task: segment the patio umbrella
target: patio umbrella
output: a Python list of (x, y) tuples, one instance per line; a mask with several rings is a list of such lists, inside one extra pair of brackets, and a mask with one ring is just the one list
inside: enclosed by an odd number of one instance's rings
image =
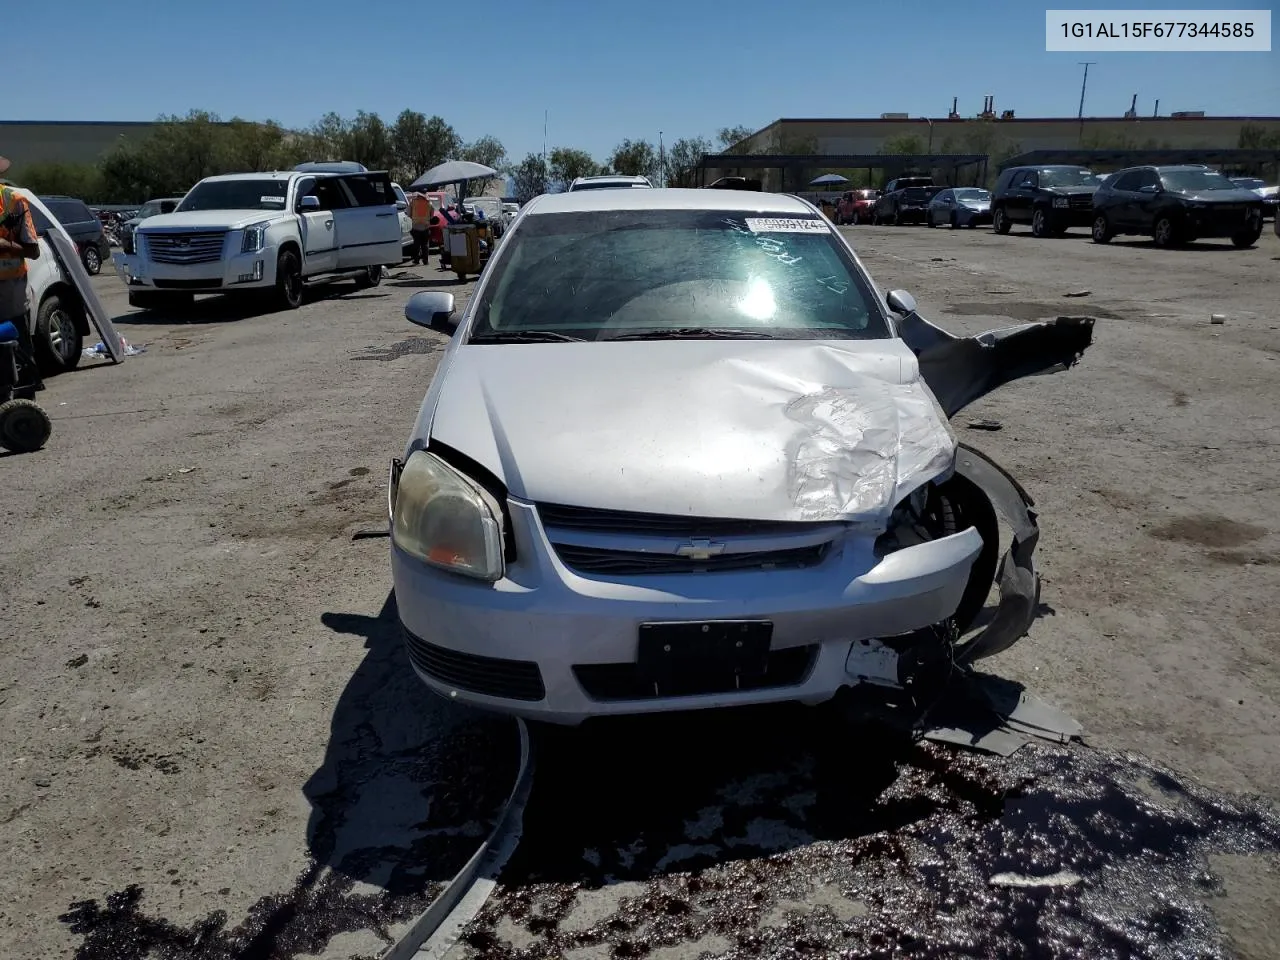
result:
[(818, 186), (842, 184), (848, 182), (848, 178), (841, 175), (832, 173), (820, 176), (809, 182), (811, 186)]
[(495, 178), (499, 175), (497, 169), (472, 161), (448, 160), (432, 168), (420, 176), (410, 185), (410, 189), (427, 189), (440, 186), (465, 183), (471, 180)]

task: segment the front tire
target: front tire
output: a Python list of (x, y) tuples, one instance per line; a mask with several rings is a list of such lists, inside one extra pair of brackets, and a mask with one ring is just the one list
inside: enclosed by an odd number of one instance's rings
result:
[(102, 261), (98, 250), (94, 247), (86, 247), (82, 253), (81, 258), (86, 271), (91, 276), (98, 275), (101, 269)]
[(278, 309), (293, 310), (301, 306), (303, 298), (303, 283), (300, 264), (297, 255), (291, 250), (284, 250), (279, 255), (277, 265), (274, 298)]
[(1156, 246), (1164, 248), (1173, 246), (1177, 241), (1177, 230), (1171, 218), (1166, 215), (1158, 218), (1153, 226), (1153, 240)]
[(1233, 245), (1238, 248), (1248, 248), (1254, 246), (1260, 238), (1262, 231), (1262, 225), (1260, 221), (1256, 228), (1249, 228), (1234, 235), (1231, 238)]
[(993, 215), (993, 229), (996, 234), (1006, 235), (1010, 232), (1011, 224), (1003, 207), (996, 209)]
[(1052, 235), (1053, 231), (1049, 213), (1043, 208), (1039, 208), (1034, 211), (1031, 228), (1032, 236), (1042, 240)]
[(1094, 242), (1100, 244), (1108, 244), (1114, 236), (1114, 232), (1105, 214), (1099, 212), (1095, 217), (1091, 230), (1091, 237)]
[(41, 370), (46, 376), (74, 369), (80, 362), (83, 346), (81, 333), (72, 310), (65, 304), (60, 294), (51, 294), (41, 303), (37, 315), (34, 346)]

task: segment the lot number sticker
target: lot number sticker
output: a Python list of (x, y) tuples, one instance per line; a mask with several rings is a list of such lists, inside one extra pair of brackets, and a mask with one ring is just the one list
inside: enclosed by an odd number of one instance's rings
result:
[(824, 221), (816, 219), (758, 218), (745, 218), (745, 222), (749, 230), (753, 233), (825, 233), (830, 232)]

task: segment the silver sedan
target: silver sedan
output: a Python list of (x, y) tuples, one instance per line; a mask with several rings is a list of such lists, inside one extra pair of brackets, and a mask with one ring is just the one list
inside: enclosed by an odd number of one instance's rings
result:
[(991, 202), (991, 195), (987, 190), (979, 188), (959, 187), (941, 191), (931, 199), (926, 214), (926, 222), (929, 227), (935, 227), (942, 223), (948, 223), (953, 228), (961, 226), (973, 227), (979, 224), (988, 224), (992, 223)]

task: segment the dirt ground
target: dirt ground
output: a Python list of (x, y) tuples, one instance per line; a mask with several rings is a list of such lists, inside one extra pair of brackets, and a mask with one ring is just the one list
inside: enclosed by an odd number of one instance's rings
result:
[[(147, 351), (119, 366), (92, 363), (52, 380), (40, 398), (56, 420), (52, 443), (38, 455), (0, 456), (4, 550), (0, 556), (0, 713), (4, 731), (0, 840), (12, 863), (0, 880), (0, 956), (107, 957), (373, 957), (471, 852), (511, 780), (511, 726), (445, 705), (419, 688), (398, 645), (384, 540), (359, 534), (385, 528), (387, 461), (400, 452), (446, 337), (406, 324), (402, 306), (416, 289), (471, 290), (432, 268), (401, 268), (374, 290), (320, 289), (299, 312), (243, 317), (210, 300), (187, 323), (129, 313), (120, 281), (104, 274), (94, 282), (124, 336)], [(1280, 486), (1272, 466), (1280, 440), (1280, 319), (1274, 306), (1280, 244), (1269, 228), (1255, 250), (1209, 242), (1170, 252), (1120, 240), (1099, 248), (1082, 235), (1038, 242), (1025, 233), (857, 227), (848, 234), (881, 287), (910, 289), (925, 315), (960, 333), (1058, 314), (1098, 316), (1095, 344), (1075, 370), (1011, 385), (957, 417), (957, 433), (1009, 468), (1038, 502), (1046, 616), (990, 669), (1022, 682), (1081, 721), (1098, 752), (1143, 755), (1141, 779), (1187, 777), (1180, 804), (1196, 790), (1280, 799), (1280, 630), (1270, 612), (1280, 581)], [(572, 929), (580, 958), (633, 955), (590, 932), (646, 888), (635, 879), (595, 900), (575, 892), (624, 874), (545, 877), (522, 862), (469, 950), (479, 956), (545, 956), (547, 929)], [(1223, 839), (1210, 863), (1212, 918), (1238, 957), (1280, 956), (1280, 879), (1273, 859)], [(826, 886), (779, 882), (756, 898), (795, 951), (807, 935), (825, 949), (880, 907), (853, 893), (859, 878), (833, 874)], [(782, 941), (738, 937), (725, 925), (665, 931), (653, 957), (776, 955)], [(532, 885), (571, 882), (550, 926), (529, 909)], [(792, 836), (775, 824), (772, 841), (749, 846), (799, 856), (815, 833)], [(726, 868), (729, 859), (704, 843), (689, 878)], [(795, 803), (755, 784), (750, 805)], [(804, 912), (836, 926), (802, 932)], [(997, 433), (966, 426), (984, 417), (1003, 424)], [(649, 863), (670, 884), (673, 858)], [(771, 777), (769, 752), (747, 759)], [(843, 820), (816, 838), (838, 840)]]

